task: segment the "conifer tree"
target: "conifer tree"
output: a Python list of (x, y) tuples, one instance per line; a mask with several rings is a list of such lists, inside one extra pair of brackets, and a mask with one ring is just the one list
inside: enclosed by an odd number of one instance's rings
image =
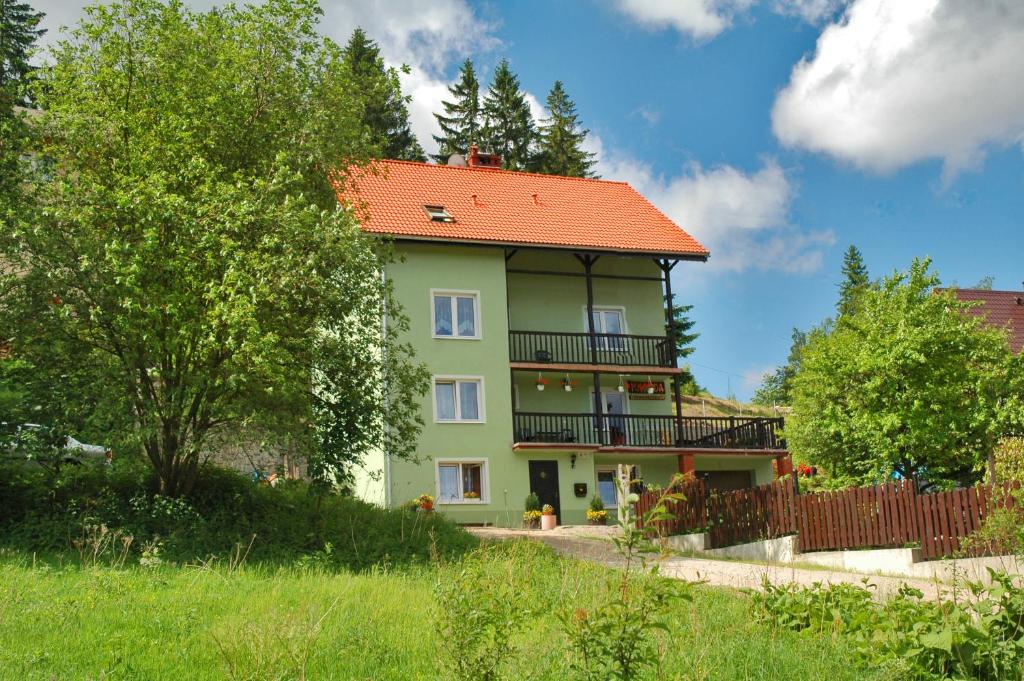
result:
[(862, 291), (869, 287), (870, 283), (868, 271), (863, 261), (862, 254), (856, 246), (851, 244), (844, 255), (842, 268), (843, 280), (839, 285), (840, 293), (837, 310), (840, 317), (847, 315), (854, 311), (857, 298)]
[(525, 94), (521, 90), (518, 78), (511, 70), (507, 59), (503, 59), (496, 68), (492, 82), (484, 99), (482, 110), (485, 123), (481, 136), (484, 146), (490, 151), (501, 155), (504, 168), (514, 170), (526, 170), (530, 163), (532, 145), (535, 135), (534, 123)]
[(579, 177), (596, 177), (592, 170), (595, 163), (594, 154), (586, 151), (582, 147), (589, 131), (580, 127), (575, 105), (565, 91), (561, 81), (556, 81), (546, 99), (546, 104), (551, 116), (542, 122), (539, 128), (539, 147), (536, 160), (536, 171), (548, 174)]
[(407, 98), (402, 96), (396, 70), (385, 66), (377, 43), (369, 38), (361, 28), (356, 28), (342, 52), (344, 61), (352, 73), (358, 92), (364, 101), (362, 119), (380, 150), (380, 157), (391, 159), (425, 161), (426, 157), (410, 126), (407, 105)]
[(694, 352), (693, 342), (699, 337), (700, 333), (690, 333), (696, 322), (687, 315), (693, 309), (693, 305), (678, 305), (674, 302), (676, 297), (673, 293), (671, 304), (671, 315), (672, 321), (671, 328), (666, 329), (675, 339), (678, 358), (685, 358)]
[(467, 154), (471, 145), (479, 143), (481, 114), (479, 96), (479, 85), (471, 59), (466, 59), (461, 68), (458, 81), (448, 89), (453, 101), (443, 101), (444, 114), (434, 114), (443, 134), (433, 137), (440, 151), (431, 157), (438, 163), (446, 163), (451, 153)]
[(22, 87), (25, 83), (33, 70), (28, 61), (36, 41), (46, 32), (37, 27), (45, 14), (35, 11), (28, 3), (11, 0), (0, 0), (0, 104), (4, 110), (8, 110), (11, 104), (26, 104)]

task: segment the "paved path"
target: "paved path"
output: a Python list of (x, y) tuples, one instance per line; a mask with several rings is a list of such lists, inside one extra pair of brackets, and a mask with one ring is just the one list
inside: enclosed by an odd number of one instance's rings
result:
[[(792, 583), (808, 587), (816, 582), (829, 583), (848, 583), (860, 586), (865, 579), (875, 586), (878, 597), (886, 597), (896, 593), (902, 583), (921, 590), (927, 599), (935, 599), (940, 592), (948, 591), (949, 586), (937, 581), (909, 578), (872, 575), (830, 570), (797, 568), (786, 565), (769, 565), (686, 557), (670, 556), (659, 561), (661, 575), (688, 581), (702, 581), (715, 586), (760, 589), (765, 578), (772, 584)], [(610, 542), (595, 533), (589, 528), (575, 528), (570, 526), (550, 531), (504, 529), (500, 528), (468, 528), (473, 533), (483, 539), (502, 540), (520, 538), (542, 541), (560, 554), (612, 566), (618, 565), (621, 561)], [(609, 528), (599, 534), (611, 535)]]

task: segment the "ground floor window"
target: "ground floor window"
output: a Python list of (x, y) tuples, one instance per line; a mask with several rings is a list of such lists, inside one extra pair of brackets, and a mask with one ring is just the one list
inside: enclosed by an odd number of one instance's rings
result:
[(436, 466), (437, 488), (437, 502), (443, 504), (472, 503), (484, 503), (488, 500), (487, 469), (487, 460), (443, 460), (437, 460)]
[(601, 498), (606, 508), (613, 508), (617, 507), (618, 491), (618, 486), (616, 480), (616, 471), (613, 469), (599, 469), (597, 472), (597, 493)]

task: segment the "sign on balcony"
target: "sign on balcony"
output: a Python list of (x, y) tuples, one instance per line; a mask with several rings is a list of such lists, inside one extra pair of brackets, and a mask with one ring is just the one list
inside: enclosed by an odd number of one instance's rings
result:
[(666, 384), (662, 381), (650, 382), (652, 381), (626, 381), (626, 387), (630, 400), (662, 400), (666, 399)]

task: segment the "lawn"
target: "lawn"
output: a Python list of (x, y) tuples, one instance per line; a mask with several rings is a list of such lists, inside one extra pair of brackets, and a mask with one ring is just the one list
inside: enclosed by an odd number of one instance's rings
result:
[[(8, 550), (0, 554), (0, 676), (4, 679), (404, 679), (451, 678), (443, 662), (445, 649), (458, 651), (459, 641), (440, 641), (434, 623), (438, 606), (434, 584), (458, 575), (460, 562), (351, 572), (316, 566), (270, 567), (253, 564), (232, 569), (226, 564), (191, 567), (125, 565), (120, 567), (35, 562), (27, 554)], [(855, 666), (841, 643), (752, 624), (749, 597), (734, 591), (697, 586), (691, 602), (683, 600), (673, 607), (661, 673), (648, 678), (689, 679), (798, 679), (802, 681), (882, 678), (882, 674)], [(566, 641), (555, 613), (594, 605), (611, 573), (609, 569), (562, 558), (531, 544), (496, 570), (513, 581), (529, 624), (518, 627), (512, 640), (513, 654), (500, 677), (519, 679), (567, 679)]]

